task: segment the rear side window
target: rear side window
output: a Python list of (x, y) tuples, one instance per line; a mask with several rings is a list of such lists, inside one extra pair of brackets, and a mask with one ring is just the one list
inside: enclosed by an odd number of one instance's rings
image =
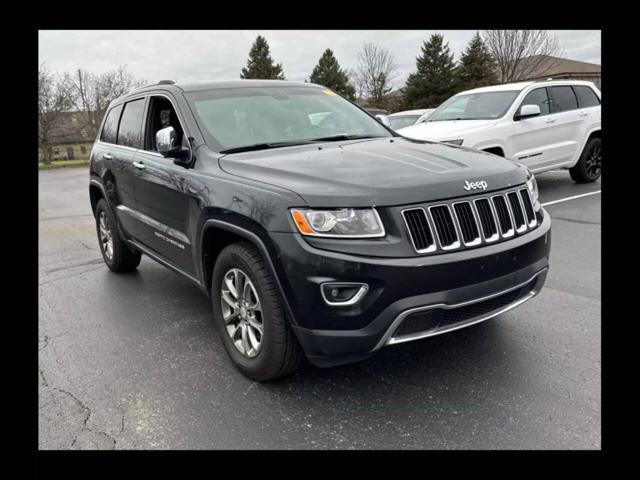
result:
[(580, 108), (586, 108), (600, 105), (600, 101), (596, 94), (590, 87), (586, 86), (573, 86), (574, 90), (576, 94)]
[(577, 100), (573, 90), (570, 86), (554, 86), (550, 88), (550, 94), (552, 102), (551, 105), (551, 109), (552, 113), (555, 113), (564, 111), (573, 110), (578, 108)]
[(120, 122), (117, 138), (117, 144), (134, 148), (141, 148), (142, 140), (142, 123), (145, 100), (143, 99), (139, 99), (125, 104), (124, 110)]
[(541, 111), (541, 115), (546, 115), (550, 113), (549, 101), (546, 88), (538, 88), (533, 90), (527, 94), (521, 103), (521, 106), (526, 105), (538, 105)]
[(116, 143), (117, 132), (118, 128), (118, 124), (122, 110), (123, 105), (118, 105), (110, 110), (107, 114), (101, 135), (100, 140), (104, 142), (111, 143)]

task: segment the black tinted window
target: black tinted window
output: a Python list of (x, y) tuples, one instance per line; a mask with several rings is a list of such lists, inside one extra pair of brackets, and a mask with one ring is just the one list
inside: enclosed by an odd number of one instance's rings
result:
[(577, 109), (578, 107), (577, 100), (572, 88), (569, 86), (555, 86), (550, 88), (550, 93), (552, 101), (551, 107), (552, 113)]
[(573, 86), (574, 90), (576, 94), (580, 108), (586, 108), (600, 105), (600, 101), (596, 94), (590, 87), (584, 86)]
[(546, 88), (539, 88), (534, 90), (533, 90), (527, 94), (521, 103), (521, 106), (526, 105), (538, 105), (540, 109), (542, 115), (550, 114), (550, 110), (549, 103)]
[(106, 118), (101, 135), (100, 139), (104, 142), (112, 143), (116, 143), (116, 138), (117, 134), (118, 124), (122, 110), (122, 105), (118, 105), (109, 111)]
[(126, 103), (121, 119), (117, 139), (117, 144), (127, 146), (134, 148), (140, 148), (141, 144), (142, 134), (141, 130), (142, 126), (142, 119), (144, 107), (144, 99), (141, 99)]

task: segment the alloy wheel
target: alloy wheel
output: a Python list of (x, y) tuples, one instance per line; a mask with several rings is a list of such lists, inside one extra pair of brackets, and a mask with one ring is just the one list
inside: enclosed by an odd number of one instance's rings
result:
[(221, 290), (221, 307), (226, 329), (236, 349), (245, 356), (251, 358), (255, 357), (261, 349), (263, 336), (263, 320), (260, 300), (253, 284), (247, 274), (237, 268), (232, 268), (224, 275)]
[(587, 175), (591, 178), (596, 178), (600, 175), (601, 171), (601, 145), (594, 145), (591, 149), (585, 163), (585, 168)]
[(99, 218), (99, 228), (100, 240), (102, 247), (103, 251), (108, 259), (112, 261), (113, 255), (113, 237), (108, 218), (105, 211), (101, 210)]

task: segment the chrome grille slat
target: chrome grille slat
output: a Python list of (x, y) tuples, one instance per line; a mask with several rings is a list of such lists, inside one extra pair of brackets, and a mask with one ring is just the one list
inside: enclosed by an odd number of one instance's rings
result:
[(500, 232), (503, 238), (511, 238), (515, 233), (513, 226), (513, 222), (506, 199), (503, 195), (498, 195), (491, 197), (492, 201), (498, 221)]
[(528, 222), (529, 228), (534, 228), (537, 224), (537, 218), (534, 211), (532, 201), (528, 189), (524, 188), (519, 190), (520, 195), (526, 215)]
[(419, 206), (401, 210), (410, 240), (416, 252), (422, 254), (490, 244), (524, 234), (537, 226), (538, 221), (528, 189), (520, 187), (497, 193), (465, 199), (456, 199), (431, 205)]
[(409, 234), (409, 236), (416, 252), (421, 253), (428, 253), (436, 250), (435, 240), (427, 216), (426, 211), (422, 207), (404, 210), (402, 212)]
[(491, 203), (488, 198), (481, 198), (479, 199), (473, 200), (480, 218), (485, 242), (490, 243), (498, 240), (499, 238), (497, 218)]
[(445, 205), (437, 205), (429, 207), (429, 211), (433, 220), (436, 232), (440, 245), (443, 250), (450, 250), (458, 248), (460, 244), (456, 225), (449, 205), (443, 204)]
[(453, 204), (453, 208), (463, 241), (466, 246), (473, 246), (481, 243), (481, 236), (477, 218), (471, 203), (467, 201), (463, 202), (458, 202)]
[(527, 224), (523, 207), (519, 195), (514, 191), (512, 192), (508, 192), (506, 196), (511, 210), (513, 222), (516, 229), (516, 232), (520, 233), (524, 232), (527, 228)]

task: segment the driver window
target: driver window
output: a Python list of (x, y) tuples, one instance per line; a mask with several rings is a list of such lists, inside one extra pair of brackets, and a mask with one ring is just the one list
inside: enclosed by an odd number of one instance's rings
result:
[(541, 115), (546, 115), (550, 113), (549, 105), (549, 101), (546, 88), (538, 88), (529, 92), (525, 97), (519, 106), (528, 105), (538, 105), (540, 109)]
[(154, 152), (158, 151), (156, 145), (156, 134), (160, 129), (172, 126), (176, 131), (178, 145), (183, 145), (184, 133), (179, 121), (178, 117), (172, 104), (166, 97), (155, 96), (150, 98), (149, 110), (145, 143), (145, 150)]

